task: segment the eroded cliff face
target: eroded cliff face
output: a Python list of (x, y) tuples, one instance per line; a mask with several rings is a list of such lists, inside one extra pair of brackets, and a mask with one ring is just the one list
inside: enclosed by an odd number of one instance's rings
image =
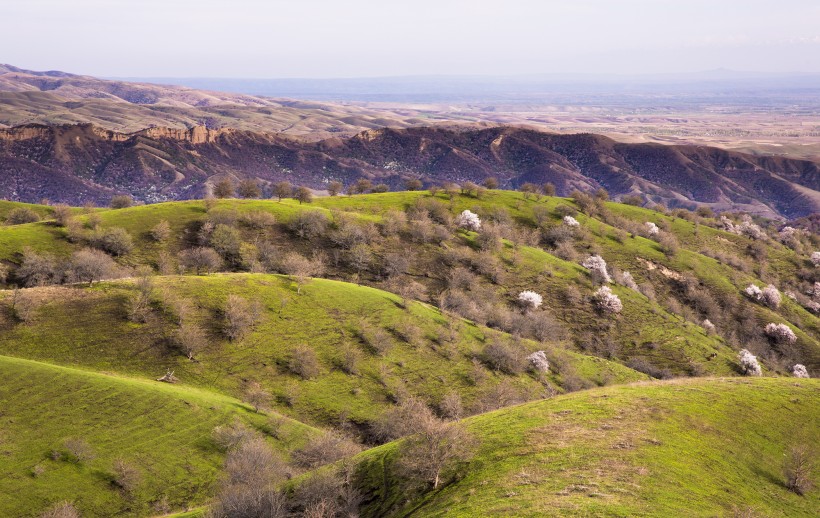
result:
[(294, 141), (274, 134), (228, 129), (150, 127), (134, 133), (118, 133), (87, 124), (57, 126), (29, 125), (0, 130), (0, 197), (34, 202), (43, 198), (79, 204), (91, 201), (106, 203), (114, 193), (127, 193), (149, 202), (201, 196), (212, 177), (255, 178), (266, 184), (282, 180), (322, 190), (332, 179), (348, 184), (364, 177), (400, 190), (407, 178), (418, 178), (427, 184), (481, 182), (489, 176), (498, 177), (502, 188), (516, 188), (526, 182), (555, 184), (559, 195), (567, 195), (573, 190), (607, 189), (611, 195), (642, 194), (652, 202), (675, 206), (709, 205), (718, 210), (743, 210), (771, 217), (799, 217), (820, 211), (820, 164), (779, 157), (763, 157), (698, 146), (668, 146), (656, 144), (624, 144), (593, 134), (561, 135), (509, 127), (463, 130), (424, 127), (404, 129), (382, 128), (347, 138), (335, 138), (317, 142)]
[(142, 136), (153, 139), (167, 139), (198, 144), (214, 142), (221, 135), (235, 133), (234, 129), (210, 129), (203, 126), (196, 126), (189, 129), (161, 127), (152, 127), (133, 133), (121, 133), (105, 129), (89, 124), (53, 126), (35, 124), (14, 127), (0, 130), (0, 141), (20, 141), (40, 139), (53, 139), (77, 137), (84, 135), (114, 142), (124, 142), (136, 136)]

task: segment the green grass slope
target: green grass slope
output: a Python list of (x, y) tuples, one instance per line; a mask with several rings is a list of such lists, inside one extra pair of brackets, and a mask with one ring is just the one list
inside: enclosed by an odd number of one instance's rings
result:
[[(480, 354), (486, 341), (495, 335), (506, 341), (510, 337), (444, 314), (430, 305), (412, 301), (405, 309), (396, 295), (369, 287), (324, 279), (313, 279), (298, 293), (290, 277), (266, 274), (218, 274), (206, 276), (155, 277), (156, 307), (147, 324), (134, 324), (125, 317), (125, 303), (136, 287), (128, 280), (99, 283), (91, 287), (45, 287), (25, 290), (39, 296), (43, 302), (31, 324), (16, 323), (8, 316), (0, 324), (0, 354), (15, 356), (150, 379), (160, 376), (170, 367), (184, 383), (240, 397), (247, 380), (257, 381), (273, 395), (276, 409), (308, 423), (334, 425), (345, 419), (363, 426), (403, 396), (416, 395), (434, 406), (450, 391), (460, 394), (466, 407), (473, 407), (479, 398), (491, 399), (501, 385), (521, 401), (571, 389), (646, 379), (645, 375), (613, 362), (564, 349), (558, 341), (542, 344), (523, 339), (520, 346), (530, 351), (545, 349), (553, 362), (552, 374), (542, 378), (527, 373), (511, 376), (474, 366), (472, 359)], [(159, 310), (163, 291), (191, 302), (195, 319), (206, 329), (209, 345), (191, 361), (169, 343), (174, 324)], [(230, 293), (260, 302), (262, 310), (260, 323), (244, 339), (230, 342), (221, 334), (221, 310)], [(303, 379), (288, 368), (292, 353), (298, 346), (308, 346), (319, 359), (319, 372), (310, 379)], [(382, 330), (386, 351), (377, 353), (362, 336), (362, 329)], [(340, 369), (345, 350), (352, 350), (359, 357), (355, 374)], [(413, 340), (406, 337), (408, 325), (416, 331)], [(10, 302), (11, 292), (5, 292), (6, 305)], [(472, 377), (477, 368), (482, 379)]]
[[(71, 500), (84, 516), (149, 516), (165, 509), (179, 509), (204, 503), (212, 493), (222, 466), (223, 456), (210, 437), (215, 426), (239, 420), (264, 431), (267, 417), (232, 398), (190, 387), (147, 380), (132, 379), (62, 367), (0, 355), (0, 470), (0, 516), (35, 516), (54, 503)], [(307, 426), (288, 420), (283, 425), (278, 439), (270, 439), (271, 445), (285, 453), (304, 442), (306, 436), (315, 432)], [(126, 494), (113, 483), (115, 459), (123, 459), (139, 472), (139, 482), (132, 494)], [(64, 442), (71, 439), (83, 439), (93, 451), (93, 459), (78, 462), (69, 455)], [(52, 452), (58, 452), (61, 457), (56, 459)]]
[(700, 379), (600, 388), (521, 405), (466, 419), (467, 428), (481, 441), (476, 455), (462, 471), (462, 477), (436, 491), (415, 493), (405, 491), (391, 470), (398, 446), (394, 442), (361, 454), (362, 486), (367, 498), (363, 516), (772, 516), (815, 516), (820, 503), (818, 490), (801, 497), (786, 489), (782, 470), (787, 449), (794, 444), (817, 445), (820, 441), (820, 384), (817, 380), (757, 379)]

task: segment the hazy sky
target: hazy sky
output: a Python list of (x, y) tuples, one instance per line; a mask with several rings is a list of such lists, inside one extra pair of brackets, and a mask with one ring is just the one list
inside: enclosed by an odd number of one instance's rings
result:
[(622, 73), (654, 73), (700, 71), (718, 68), (772, 72), (820, 72), (820, 0), (269, 0), (0, 0), (0, 61), (34, 70), (55, 69), (101, 76), (250, 77), (345, 77), (435, 74)]

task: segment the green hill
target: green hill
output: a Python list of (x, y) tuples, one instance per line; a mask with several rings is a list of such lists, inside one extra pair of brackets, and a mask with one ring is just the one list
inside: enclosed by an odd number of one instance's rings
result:
[(782, 467), (788, 447), (798, 444), (817, 445), (820, 440), (820, 384), (815, 380), (754, 379), (711, 379), (679, 381), (600, 388), (530, 403), (470, 418), (465, 424), (480, 442), (476, 456), (462, 468), (458, 479), (436, 491), (409, 493), (391, 471), (398, 447), (395, 442), (364, 453), (360, 457), (366, 505), (362, 516), (679, 516), (814, 516), (820, 502), (817, 491), (801, 497), (786, 489)]

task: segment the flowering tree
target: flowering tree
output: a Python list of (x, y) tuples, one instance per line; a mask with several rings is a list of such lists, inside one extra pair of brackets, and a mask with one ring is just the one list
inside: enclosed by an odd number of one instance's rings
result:
[(743, 374), (747, 375), (762, 376), (762, 369), (756, 357), (751, 352), (746, 349), (742, 349), (739, 353), (738, 358)]
[(773, 309), (777, 309), (781, 303), (781, 296), (779, 292), (775, 286), (770, 284), (763, 289), (761, 293), (761, 301), (767, 306)]
[(656, 236), (659, 234), (660, 230), (658, 226), (653, 222), (646, 222), (645, 225), (647, 228), (647, 232), (649, 236)]
[(546, 356), (545, 351), (541, 350), (533, 353), (526, 357), (529, 361), (535, 370), (543, 372), (548, 372), (550, 366)]
[(716, 328), (714, 324), (708, 319), (705, 319), (702, 323), (701, 325), (705, 331), (709, 334), (713, 334), (716, 332)]
[(573, 217), (569, 215), (565, 215), (563, 219), (563, 224), (569, 227), (574, 228), (579, 227), (580, 223)]
[(455, 222), (458, 227), (473, 231), (479, 231), (481, 228), (481, 223), (480, 219), (478, 215), (469, 210), (465, 210), (455, 218)]
[(768, 323), (764, 329), (764, 333), (778, 343), (792, 343), (796, 342), (797, 338), (794, 332), (785, 324)]
[(760, 301), (762, 296), (762, 291), (757, 285), (751, 284), (745, 288), (744, 293), (752, 299), (756, 301)]
[(820, 267), (820, 251), (816, 251), (811, 254), (810, 259), (812, 263), (815, 267)]
[(607, 284), (611, 282), (611, 278), (607, 270), (607, 265), (604, 259), (598, 255), (592, 255), (583, 261), (581, 265), (589, 270), (593, 280), (597, 284)]
[(806, 367), (801, 364), (794, 364), (792, 372), (793, 376), (799, 378), (810, 378), (809, 374)]
[(529, 290), (526, 290), (521, 292), (518, 296), (518, 300), (521, 305), (527, 310), (532, 309), (536, 309), (542, 305), (543, 299), (541, 295), (533, 291)]
[(608, 286), (601, 286), (593, 295), (592, 299), (597, 308), (605, 313), (616, 314), (622, 310), (623, 306), (621, 301), (617, 295), (613, 293)]

